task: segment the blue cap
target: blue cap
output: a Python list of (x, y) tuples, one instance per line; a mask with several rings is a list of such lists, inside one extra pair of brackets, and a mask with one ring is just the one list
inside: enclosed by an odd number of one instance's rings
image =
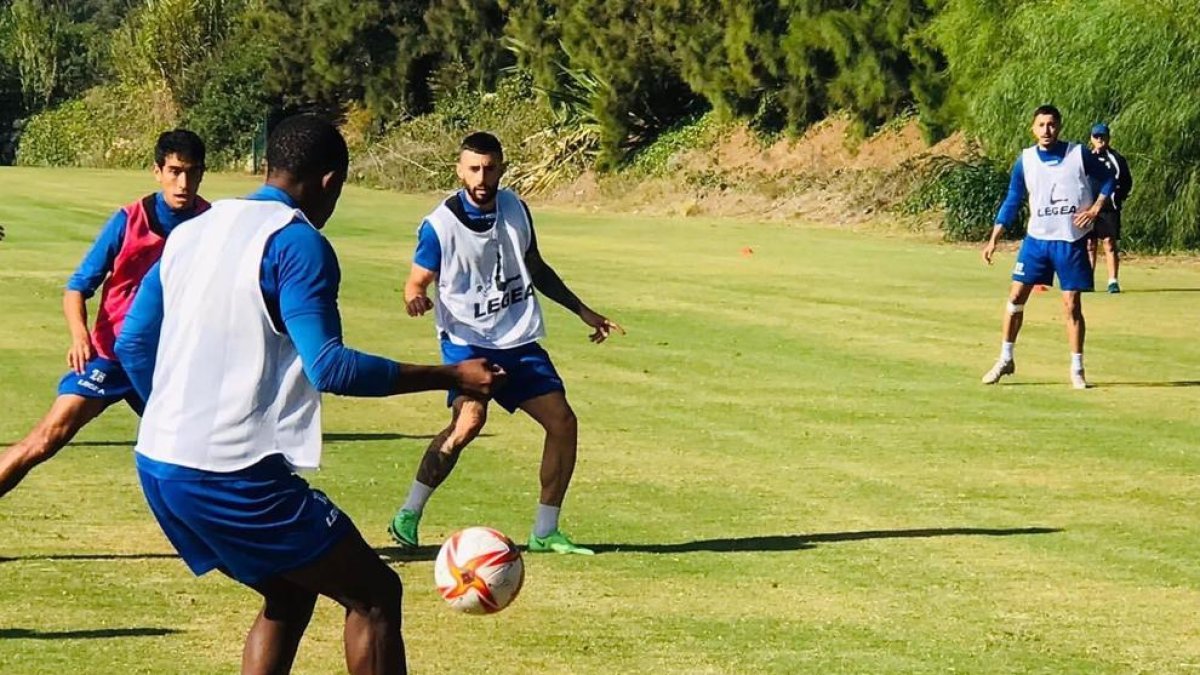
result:
[(1097, 123), (1092, 127), (1091, 132), (1091, 136), (1104, 136), (1106, 137), (1110, 135), (1110, 130), (1108, 125), (1104, 123)]

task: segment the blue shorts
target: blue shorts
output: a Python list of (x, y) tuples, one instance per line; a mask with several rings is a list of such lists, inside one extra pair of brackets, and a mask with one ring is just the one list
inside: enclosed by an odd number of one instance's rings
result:
[(317, 561), (347, 534), (357, 531), (349, 517), (338, 509), (321, 491), (311, 488), (305, 480), (294, 474), (281, 455), (272, 455), (249, 468), (229, 474), (219, 474), (165, 464), (137, 455), (138, 473), (147, 502), (170, 542), (194, 574), (198, 576), (216, 568), (248, 586)]
[[(539, 344), (533, 343), (510, 349), (494, 349), (456, 345), (445, 339), (440, 344), (444, 364), (450, 365), (474, 358), (486, 358), (492, 363), (501, 366), (508, 375), (507, 382), (493, 394), (493, 400), (510, 413), (514, 413), (522, 403), (536, 397), (555, 392), (565, 392), (565, 387), (548, 354)], [(450, 406), (461, 393), (457, 390), (450, 390), (446, 404)]]
[(85, 372), (81, 375), (72, 371), (67, 373), (60, 381), (58, 388), (58, 395), (75, 395), (87, 398), (108, 399), (110, 404), (123, 399), (140, 416), (144, 409), (144, 403), (132, 385), (121, 365), (116, 361), (95, 356), (85, 364)]
[(1052, 285), (1057, 274), (1060, 290), (1065, 291), (1092, 291), (1094, 287), (1093, 273), (1088, 254), (1086, 237), (1073, 242), (1050, 240), (1042, 240), (1026, 236), (1022, 244), (1012, 276), (1013, 280), (1029, 285)]

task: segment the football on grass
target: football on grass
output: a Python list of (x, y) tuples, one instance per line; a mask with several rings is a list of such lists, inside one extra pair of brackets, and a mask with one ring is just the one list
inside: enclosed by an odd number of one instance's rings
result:
[(454, 610), (470, 614), (495, 613), (505, 608), (517, 597), (524, 580), (524, 566), (520, 552), (512, 540), (498, 531), (487, 527), (470, 527), (454, 533), (441, 547), (434, 566), (435, 581), (440, 594)]

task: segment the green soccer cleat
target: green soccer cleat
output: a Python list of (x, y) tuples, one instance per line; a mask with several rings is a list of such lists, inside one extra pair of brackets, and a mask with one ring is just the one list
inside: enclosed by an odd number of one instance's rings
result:
[(528, 552), (535, 553), (552, 553), (586, 555), (594, 555), (594, 551), (590, 549), (576, 545), (563, 533), (559, 530), (555, 530), (545, 537), (538, 537), (531, 533), (527, 548)]
[(395, 542), (403, 549), (415, 549), (418, 545), (418, 536), (417, 532), (421, 514), (418, 512), (402, 508), (396, 514), (389, 525), (388, 532)]
[(1107, 292), (1111, 294), (1117, 294), (1121, 293), (1121, 289), (1119, 283), (1116, 281), (1111, 281), (1107, 286)]

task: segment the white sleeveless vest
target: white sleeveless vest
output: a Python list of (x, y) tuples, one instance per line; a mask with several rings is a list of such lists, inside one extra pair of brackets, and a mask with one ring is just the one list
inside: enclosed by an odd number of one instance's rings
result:
[(320, 395), (305, 376), (297, 350), (287, 335), (277, 332), (267, 311), (260, 287), (260, 270), (268, 238), (302, 214), (280, 202), (232, 199), (218, 201), (205, 213), (179, 226), (167, 240), (160, 264), (164, 305), (164, 315), (153, 380), (153, 389), (140, 425), (136, 452), (153, 460), (201, 470), (226, 473), (249, 467), (269, 455), (282, 454), (295, 469), (313, 469), (319, 465), (321, 450)]
[(1087, 236), (1092, 227), (1080, 228), (1075, 226), (1073, 220), (1076, 214), (1089, 208), (1094, 202), (1092, 187), (1084, 168), (1082, 147), (1077, 144), (1069, 144), (1063, 160), (1055, 164), (1047, 164), (1039, 158), (1036, 146), (1025, 149), (1022, 155), (1022, 165), (1026, 186), (1029, 196), (1029, 219), (1027, 229), (1028, 235), (1040, 240), (1075, 241)]
[(543, 320), (537, 296), (524, 257), (530, 243), (532, 229), (525, 210), (516, 194), (508, 190), (498, 190), (496, 202), (496, 222), (488, 232), (470, 231), (443, 202), (426, 219), (436, 233), (441, 249), (441, 264), (437, 279), (435, 309), (437, 330), (455, 344), (501, 349), (508, 349), (534, 342), (544, 336)]

